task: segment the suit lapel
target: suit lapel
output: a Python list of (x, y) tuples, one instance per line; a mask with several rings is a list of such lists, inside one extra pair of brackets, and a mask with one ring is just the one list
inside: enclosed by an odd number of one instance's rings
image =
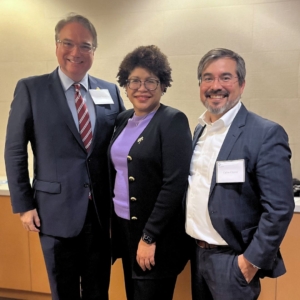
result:
[[(245, 125), (248, 112), (243, 103), (239, 111), (235, 117), (231, 125), (225, 138), (216, 161), (220, 161), (227, 160), (236, 142), (243, 131), (243, 128)], [(216, 183), (216, 165), (215, 163), (212, 179), (211, 181), (210, 194), (211, 195)]]
[(194, 150), (198, 141), (198, 140), (200, 137), (205, 127), (206, 126), (201, 126), (199, 123), (195, 129), (193, 139), (192, 145), (192, 149)]
[(60, 80), (57, 69), (49, 75), (49, 89), (53, 99), (58, 112), (61, 114), (63, 119), (81, 147), (85, 150), (85, 148), (80, 135), (78, 131), (74, 122), (74, 120), (66, 99)]

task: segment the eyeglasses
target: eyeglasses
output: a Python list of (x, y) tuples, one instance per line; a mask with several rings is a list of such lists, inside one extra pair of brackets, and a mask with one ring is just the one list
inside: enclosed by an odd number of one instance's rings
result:
[(160, 82), (159, 80), (153, 79), (148, 79), (144, 81), (138, 80), (140, 79), (128, 79), (126, 82), (128, 87), (133, 90), (137, 90), (141, 87), (142, 83), (143, 83), (146, 89), (150, 91), (152, 91), (156, 90)]
[(202, 77), (201, 78), (199, 82), (201, 85), (201, 83), (206, 85), (210, 85), (214, 83), (216, 79), (217, 79), (222, 86), (227, 86), (231, 85), (239, 80), (234, 80), (239, 77), (238, 76), (234, 76), (226, 74), (227, 75), (222, 75), (219, 77), (214, 77), (209, 75), (205, 75)]
[(87, 44), (83, 44), (77, 45), (73, 42), (64, 40), (57, 40), (57, 43), (60, 43), (63, 47), (64, 49), (69, 51), (73, 50), (75, 46), (77, 46), (82, 54), (86, 54), (90, 53), (95, 50), (95, 47), (91, 45)]

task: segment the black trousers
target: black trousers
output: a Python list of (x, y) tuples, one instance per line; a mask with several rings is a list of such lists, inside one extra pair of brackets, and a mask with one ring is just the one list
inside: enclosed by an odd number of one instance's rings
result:
[(172, 277), (168, 278), (151, 278), (139, 279), (133, 278), (132, 273), (132, 260), (135, 259), (135, 255), (133, 257), (129, 250), (130, 229), (129, 225), (130, 221), (118, 217), (119, 227), (121, 236), (120, 237), (122, 248), (122, 260), (126, 290), (127, 300), (172, 300), (177, 277), (177, 276)]
[(50, 236), (40, 233), (40, 238), (48, 275), (53, 300), (108, 300), (108, 293), (111, 261), (109, 236), (103, 233), (97, 218), (93, 202), (90, 200), (84, 227), (78, 236), (71, 238), (63, 238)]
[(221, 247), (210, 249), (205, 249), (201, 248), (195, 243), (193, 256), (191, 261), (192, 283), (192, 300), (256, 300), (260, 293), (260, 281), (257, 273), (250, 283), (247, 283), (238, 265), (237, 259), (238, 255), (229, 247)]

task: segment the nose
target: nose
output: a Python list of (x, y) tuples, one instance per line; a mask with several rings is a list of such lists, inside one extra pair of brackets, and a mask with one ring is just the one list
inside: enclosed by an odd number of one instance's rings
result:
[(145, 82), (141, 81), (141, 84), (138, 90), (141, 91), (148, 91), (145, 86)]
[(222, 89), (222, 85), (220, 84), (219, 77), (215, 77), (212, 83), (211, 88), (215, 90), (220, 89)]
[(79, 45), (73, 45), (75, 46), (71, 49), (70, 54), (74, 56), (80, 56), (81, 52), (80, 51)]

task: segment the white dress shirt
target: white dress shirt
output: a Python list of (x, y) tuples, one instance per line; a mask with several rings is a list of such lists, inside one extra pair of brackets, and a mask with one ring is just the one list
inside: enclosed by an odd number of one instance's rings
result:
[(208, 204), (211, 181), (215, 165), (218, 155), (231, 124), (241, 106), (240, 100), (236, 105), (215, 122), (211, 124), (207, 119), (207, 112), (203, 113), (199, 118), (199, 123), (205, 127), (195, 147), (191, 161), (189, 181), (189, 185), (187, 194), (186, 223), (186, 232), (192, 237), (196, 239), (205, 241), (210, 244), (219, 245), (228, 245), (225, 241), (214, 228), (211, 222), (208, 209)]

